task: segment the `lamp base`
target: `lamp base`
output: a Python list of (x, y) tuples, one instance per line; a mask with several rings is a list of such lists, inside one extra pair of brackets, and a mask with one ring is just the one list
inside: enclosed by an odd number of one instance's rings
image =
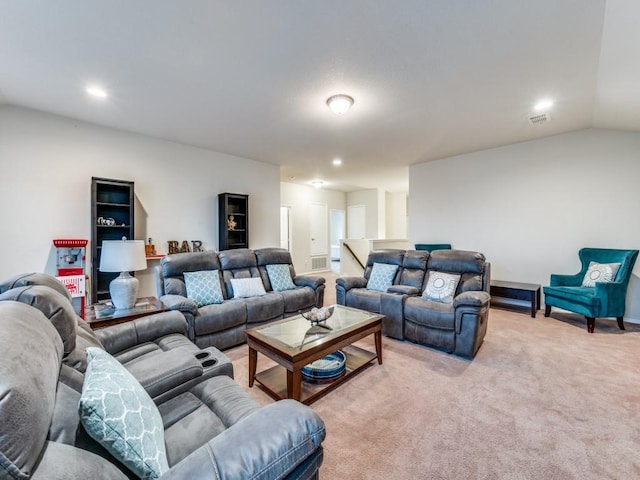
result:
[(127, 272), (123, 272), (110, 283), (109, 289), (111, 297), (111, 300), (116, 310), (125, 309), (130, 309), (134, 307), (136, 302), (139, 283), (138, 279), (132, 276)]

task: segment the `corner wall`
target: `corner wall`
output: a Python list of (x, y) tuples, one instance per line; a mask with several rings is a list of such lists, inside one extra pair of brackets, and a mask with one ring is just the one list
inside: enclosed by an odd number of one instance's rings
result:
[[(52, 238), (91, 238), (90, 188), (92, 176), (135, 181), (136, 207), (136, 231), (138, 240), (152, 237), (159, 253), (167, 253), (167, 240), (201, 240), (206, 250), (218, 249), (217, 194), (225, 192), (250, 194), (250, 248), (279, 246), (279, 216), (280, 194), (279, 167), (239, 157), (94, 125), (67, 118), (10, 106), (0, 106), (0, 192), (2, 231), (0, 238), (0, 279), (26, 271), (45, 271), (55, 273)], [(137, 275), (141, 282), (140, 296), (156, 294), (149, 269)], [(149, 261), (149, 267), (157, 266), (158, 261)]]
[[(410, 212), (409, 233), (410, 245), (417, 243), (450, 243), (456, 248), (483, 252), (492, 264), (492, 278), (548, 285), (550, 273), (576, 273), (579, 269), (578, 250), (585, 246), (611, 248), (640, 249), (640, 133), (590, 129), (415, 165), (410, 168)], [(640, 261), (635, 267), (627, 298), (627, 318), (640, 320)]]

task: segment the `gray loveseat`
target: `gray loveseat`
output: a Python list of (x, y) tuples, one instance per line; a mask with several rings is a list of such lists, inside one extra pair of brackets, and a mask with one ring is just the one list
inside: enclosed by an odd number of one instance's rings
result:
[[(172, 310), (178, 310), (184, 314), (188, 323), (188, 337), (200, 347), (214, 346), (222, 350), (246, 342), (244, 331), (248, 328), (296, 314), (301, 310), (306, 311), (314, 307), (322, 307), (324, 297), (325, 279), (319, 276), (295, 275), (290, 254), (287, 250), (276, 248), (264, 248), (255, 250), (245, 249), (229, 250), (218, 252), (211, 251), (175, 254), (164, 257), (160, 266), (156, 268), (156, 283), (159, 299)], [(224, 298), (223, 302), (199, 307), (187, 295), (184, 272), (217, 271), (219, 276)], [(267, 295), (246, 298), (235, 298), (231, 279), (260, 277)], [(287, 265), (296, 288), (283, 291), (273, 291), (267, 270), (267, 265)]]
[[(112, 479), (136, 478), (134, 474), (85, 432), (77, 411), (84, 381), (81, 345), (100, 345), (100, 340), (82, 328), (83, 322), (67, 306), (70, 300), (52, 286), (27, 284), (2, 292), (0, 298), (0, 479), (87, 479), (91, 478)], [(323, 422), (312, 410), (297, 402), (285, 400), (262, 408), (245, 394), (241, 387), (232, 380), (232, 368), (229, 363), (230, 375), (204, 376), (178, 390), (173, 379), (158, 375), (155, 382), (145, 387), (165, 392), (164, 397), (154, 397), (164, 430), (164, 442), (169, 469), (160, 479), (226, 478), (231, 479), (315, 479), (322, 460), (322, 442), (325, 434)], [(162, 339), (152, 347), (142, 338), (133, 339), (134, 332), (108, 327), (101, 338), (110, 344), (129, 343), (130, 347), (119, 353), (135, 352), (141, 360), (140, 350), (151, 349), (156, 362), (156, 374), (166, 368), (160, 355)], [(175, 332), (157, 337), (181, 345), (169, 351), (186, 354), (190, 348), (187, 340)], [(165, 334), (164, 323), (170, 324), (181, 315), (173, 313), (155, 318), (155, 328)], [(132, 368), (136, 362), (130, 361), (126, 368)], [(184, 330), (187, 323), (181, 319)]]
[[(339, 277), (336, 281), (337, 303), (386, 315), (383, 325), (383, 334), (393, 338), (411, 341), (438, 348), (463, 357), (473, 358), (482, 344), (487, 327), (490, 299), (489, 291), (490, 279), (490, 265), (482, 253), (459, 250), (449, 250), (423, 251), (390, 249), (370, 252), (363, 277)], [(461, 276), (450, 304), (424, 299), (422, 295), (428, 282), (430, 272), (442, 272)], [(375, 262), (398, 267), (390, 287), (384, 292), (368, 289), (367, 285)]]

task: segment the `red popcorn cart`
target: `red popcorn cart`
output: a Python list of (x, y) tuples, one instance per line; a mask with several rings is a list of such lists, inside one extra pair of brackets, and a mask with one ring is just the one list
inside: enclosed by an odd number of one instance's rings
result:
[(56, 248), (57, 268), (56, 278), (65, 285), (71, 295), (76, 312), (83, 318), (85, 309), (87, 276), (85, 272), (86, 253), (87, 239), (54, 239), (53, 243)]

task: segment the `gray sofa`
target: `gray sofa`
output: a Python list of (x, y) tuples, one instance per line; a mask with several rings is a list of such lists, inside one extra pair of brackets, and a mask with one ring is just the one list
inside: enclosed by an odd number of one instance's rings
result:
[[(11, 282), (20, 286), (10, 289), (5, 281), (0, 298), (0, 440), (0, 479), (85, 479), (90, 478), (121, 479), (138, 477), (85, 431), (78, 412), (78, 404), (83, 388), (86, 365), (85, 346), (111, 347), (116, 358), (125, 359), (127, 352), (139, 360), (130, 359), (126, 366), (132, 374), (139, 363), (151, 362), (137, 373), (155, 375), (144, 387), (156, 404), (164, 426), (164, 443), (170, 469), (159, 478), (307, 479), (317, 478), (322, 458), (322, 443), (325, 433), (323, 421), (310, 409), (295, 401), (281, 401), (261, 408), (232, 380), (233, 368), (229, 362), (215, 374), (203, 373), (208, 367), (195, 356), (202, 351), (173, 329), (186, 330), (186, 322), (178, 312), (156, 315), (152, 323), (134, 323), (139, 329), (124, 330), (112, 327), (93, 332), (68, 308), (69, 300), (60, 290), (31, 277), (28, 281)], [(177, 365), (165, 365), (171, 358), (163, 353), (174, 355)], [(113, 346), (126, 344), (130, 346), (121, 351)], [(200, 371), (199, 378), (191, 377), (193, 371)], [(175, 348), (162, 349), (172, 342)]]
[[(156, 271), (156, 283), (159, 299), (172, 310), (177, 310), (183, 313), (188, 323), (188, 337), (200, 347), (214, 346), (222, 350), (246, 342), (244, 331), (248, 328), (296, 314), (299, 310), (306, 311), (314, 307), (322, 307), (324, 297), (325, 279), (319, 276), (295, 275), (290, 254), (287, 250), (276, 248), (264, 248), (255, 250), (245, 249), (229, 250), (218, 252), (211, 251), (175, 254), (164, 257)], [(198, 308), (195, 302), (187, 297), (184, 273), (206, 270), (218, 271), (224, 299), (223, 303), (206, 305)], [(233, 298), (234, 294), (230, 279), (260, 277), (267, 295), (249, 298)], [(267, 270), (267, 265), (284, 264), (288, 266), (295, 289), (277, 292), (272, 289)]]
[[(458, 250), (421, 251), (389, 249), (370, 252), (363, 277), (339, 277), (336, 281), (337, 303), (382, 314), (387, 317), (383, 322), (383, 334), (401, 340), (408, 340), (437, 348), (468, 358), (473, 358), (482, 344), (487, 328), (489, 305), (490, 265), (481, 253)], [(429, 272), (443, 272), (461, 276), (451, 303), (443, 303), (421, 298), (429, 279)], [(384, 292), (366, 289), (374, 263), (390, 264), (398, 267), (391, 286)]]

